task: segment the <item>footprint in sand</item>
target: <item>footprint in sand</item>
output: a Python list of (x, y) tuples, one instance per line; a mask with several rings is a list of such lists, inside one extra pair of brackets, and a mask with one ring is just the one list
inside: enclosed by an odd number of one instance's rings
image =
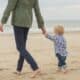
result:
[(76, 64), (80, 63), (80, 61), (71, 61), (71, 64)]
[(16, 72), (12, 72), (13, 74), (21, 76), (21, 75), (30, 74), (32, 72), (26, 72), (20, 73), (20, 74)]
[(80, 68), (72, 68), (68, 70), (69, 72), (74, 71), (80, 71)]
[(0, 68), (0, 71), (9, 70), (8, 68)]
[(0, 71), (3, 71), (5, 69), (1, 69), (0, 67)]

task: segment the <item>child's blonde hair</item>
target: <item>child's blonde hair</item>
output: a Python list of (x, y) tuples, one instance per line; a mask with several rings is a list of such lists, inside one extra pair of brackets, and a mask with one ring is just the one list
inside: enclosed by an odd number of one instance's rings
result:
[(64, 27), (62, 25), (58, 25), (56, 26), (55, 27), (55, 33), (60, 34), (58, 35), (63, 35), (64, 33)]

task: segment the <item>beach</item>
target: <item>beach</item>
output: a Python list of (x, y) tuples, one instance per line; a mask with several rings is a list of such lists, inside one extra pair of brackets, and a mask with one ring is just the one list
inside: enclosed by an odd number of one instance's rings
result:
[(54, 45), (53, 47), (53, 42), (52, 42), (44, 37), (42, 34), (38, 33), (33, 33), (35, 34), (30, 33), (28, 39), (27, 47), (31, 54), (35, 59), (42, 71), (42, 75), (38, 76), (35, 78), (34, 79), (30, 78), (30, 76), (32, 73), (32, 71), (29, 65), (25, 62), (24, 67), (22, 73), (22, 75), (18, 76), (20, 75), (15, 75), (14, 73), (16, 69), (18, 57), (19, 53), (17, 52), (15, 43), (13, 34), (0, 34), (0, 80), (80, 80), (80, 32), (78, 31), (74, 31), (70, 32), (66, 32), (65, 35), (64, 35), (67, 41), (68, 56), (67, 60), (68, 72), (65, 74), (61, 73), (57, 73), (56, 71), (57, 69), (57, 60), (55, 56)]

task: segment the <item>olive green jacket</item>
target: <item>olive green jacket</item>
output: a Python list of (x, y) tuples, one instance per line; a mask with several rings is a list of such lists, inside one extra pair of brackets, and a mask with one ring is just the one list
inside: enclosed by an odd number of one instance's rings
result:
[(35, 16), (36, 16), (39, 28), (43, 27), (44, 26), (44, 22), (40, 12), (39, 3), (39, 1), (37, 0), (8, 0), (8, 4), (7, 7), (4, 12), (1, 22), (4, 24), (6, 23), (10, 15), (11, 12), (12, 14), (12, 25), (14, 25), (22, 27), (31, 27), (33, 19), (32, 9), (33, 10), (34, 8)]

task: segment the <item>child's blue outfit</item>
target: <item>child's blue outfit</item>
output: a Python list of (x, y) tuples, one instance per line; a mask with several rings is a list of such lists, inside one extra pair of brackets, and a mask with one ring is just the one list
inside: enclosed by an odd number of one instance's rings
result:
[(58, 67), (64, 67), (66, 65), (66, 61), (65, 63), (67, 55), (68, 54), (66, 48), (66, 42), (65, 38), (61, 35), (56, 35), (54, 36), (49, 34), (48, 33), (47, 38), (54, 42), (55, 48), (55, 52), (59, 62), (58, 65)]

